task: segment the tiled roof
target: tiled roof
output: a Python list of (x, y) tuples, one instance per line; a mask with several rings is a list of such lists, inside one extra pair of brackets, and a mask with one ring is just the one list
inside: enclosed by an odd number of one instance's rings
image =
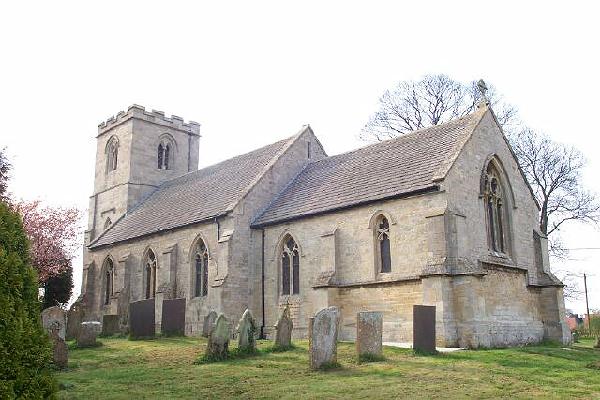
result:
[(346, 153), (334, 156), (309, 164), (285, 190), (281, 193), (253, 223), (254, 227), (262, 226), (335, 210), (383, 199), (397, 197), (421, 191), (436, 189), (438, 180), (443, 179), (466, 141), (488, 108), (482, 107), (473, 113), (461, 118), (444, 124), (413, 132)]
[(176, 178), (163, 184), (135, 209), (118, 221), (95, 241), (90, 244), (90, 248), (111, 244), (157, 232), (192, 224), (222, 215), (231, 210), (234, 206), (246, 193), (249, 188), (262, 174), (265, 169), (299, 134), (291, 138), (285, 139), (243, 155), (238, 156), (209, 167)]

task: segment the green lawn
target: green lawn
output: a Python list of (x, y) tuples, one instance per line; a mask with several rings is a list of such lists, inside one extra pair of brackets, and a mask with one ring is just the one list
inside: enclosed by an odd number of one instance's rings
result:
[[(310, 371), (308, 367), (307, 342), (298, 342), (296, 348), (287, 352), (261, 352), (257, 356), (209, 364), (196, 365), (192, 364), (204, 351), (206, 340), (198, 338), (164, 338), (146, 341), (134, 341), (104, 338), (100, 347), (85, 350), (70, 348), (69, 370), (56, 375), (63, 388), (59, 393), (60, 399), (183, 399), (272, 398), (276, 399), (335, 398), (527, 398), (600, 398), (600, 350), (592, 348), (592, 341), (585, 341), (571, 348), (545, 346), (495, 350), (463, 351), (432, 356), (416, 356), (411, 350), (388, 348), (384, 350), (385, 361), (359, 364), (356, 360), (353, 343), (340, 343), (338, 349), (340, 368), (326, 371)], [(268, 350), (272, 343), (264, 341), (259, 344), (259, 348)]]

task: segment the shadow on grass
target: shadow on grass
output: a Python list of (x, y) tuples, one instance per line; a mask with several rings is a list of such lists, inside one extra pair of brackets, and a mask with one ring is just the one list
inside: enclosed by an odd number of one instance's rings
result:
[(195, 365), (200, 365), (221, 362), (232, 362), (238, 360), (264, 356), (273, 353), (293, 352), (300, 349), (293, 345), (292, 345), (288, 347), (270, 346), (264, 348), (250, 349), (243, 349), (235, 348), (227, 353), (227, 357), (214, 357), (203, 355), (194, 362)]

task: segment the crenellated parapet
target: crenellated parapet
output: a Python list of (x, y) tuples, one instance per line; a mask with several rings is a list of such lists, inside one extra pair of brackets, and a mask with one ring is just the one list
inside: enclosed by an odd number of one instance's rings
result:
[(183, 118), (175, 115), (167, 117), (164, 112), (155, 110), (148, 111), (142, 106), (134, 104), (129, 107), (127, 112), (121, 111), (107, 120), (102, 122), (98, 126), (98, 136), (131, 119), (134, 118), (171, 128), (186, 132), (192, 135), (200, 136), (200, 124), (194, 121), (184, 122)]

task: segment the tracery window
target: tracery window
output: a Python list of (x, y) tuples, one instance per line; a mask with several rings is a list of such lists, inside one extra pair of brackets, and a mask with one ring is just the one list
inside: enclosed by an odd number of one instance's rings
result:
[(116, 138), (112, 137), (107, 144), (106, 151), (106, 171), (107, 173), (111, 171), (116, 170), (117, 166), (118, 154), (118, 142)]
[(390, 239), (389, 237), (390, 233), (390, 229), (388, 219), (383, 215), (379, 217), (376, 226), (376, 243), (378, 256), (379, 268), (379, 272), (383, 273), (387, 273), (391, 272), (391, 258)]
[(158, 169), (162, 169), (167, 170), (171, 168), (170, 162), (172, 158), (173, 146), (169, 139), (165, 139), (158, 145), (157, 156)]
[(105, 289), (104, 298), (104, 305), (108, 305), (113, 294), (114, 276), (114, 268), (112, 260), (109, 258), (105, 261), (104, 270)]
[(196, 250), (194, 260), (194, 297), (206, 296), (208, 292), (208, 263), (209, 257), (207, 248), (204, 242), (201, 239), (196, 247)]
[(295, 294), (299, 294), (300, 289), (299, 268), (299, 264), (300, 260), (299, 255), (299, 250), (298, 246), (292, 237), (289, 236), (284, 240), (281, 258), (282, 277), (281, 292), (284, 295)]
[(504, 191), (503, 191), (499, 172), (490, 161), (484, 179), (484, 189), (483, 196), (485, 207), (487, 231), (489, 248), (495, 252), (502, 253), (507, 253), (507, 223)]
[(145, 298), (147, 299), (154, 298), (156, 293), (156, 276), (157, 262), (155, 254), (152, 250), (148, 250), (146, 255), (144, 264), (145, 292)]

